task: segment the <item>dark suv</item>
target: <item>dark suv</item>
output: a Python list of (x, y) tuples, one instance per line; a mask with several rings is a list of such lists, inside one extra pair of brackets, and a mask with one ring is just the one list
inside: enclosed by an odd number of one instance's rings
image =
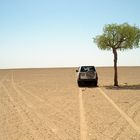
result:
[(98, 82), (98, 75), (94, 66), (80, 66), (76, 72), (78, 73), (77, 76), (77, 82), (79, 87), (83, 85), (83, 84), (87, 84), (90, 85), (88, 84), (92, 85), (97, 86)]

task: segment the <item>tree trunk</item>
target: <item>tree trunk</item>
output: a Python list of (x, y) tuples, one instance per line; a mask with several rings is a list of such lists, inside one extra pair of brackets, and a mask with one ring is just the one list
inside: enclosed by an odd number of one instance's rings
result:
[(117, 50), (113, 48), (114, 60), (114, 86), (118, 86), (118, 79), (117, 66)]

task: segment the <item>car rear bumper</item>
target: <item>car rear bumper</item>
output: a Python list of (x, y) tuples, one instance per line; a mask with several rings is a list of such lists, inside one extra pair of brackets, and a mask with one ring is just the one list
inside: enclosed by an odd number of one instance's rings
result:
[(97, 86), (98, 82), (98, 80), (96, 79), (78, 79), (77, 82), (79, 87), (84, 86)]
[(78, 83), (87, 84), (97, 84), (98, 82), (98, 80), (96, 79), (78, 79), (77, 83), (78, 81)]
[(78, 79), (78, 81), (89, 82), (94, 82), (98, 80), (96, 79)]

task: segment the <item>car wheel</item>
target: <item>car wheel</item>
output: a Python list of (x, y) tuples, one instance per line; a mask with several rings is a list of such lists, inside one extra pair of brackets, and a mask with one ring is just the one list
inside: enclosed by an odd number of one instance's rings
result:
[(98, 82), (97, 81), (93, 84), (97, 87)]
[(81, 87), (82, 85), (82, 84), (79, 80), (78, 82), (78, 86)]

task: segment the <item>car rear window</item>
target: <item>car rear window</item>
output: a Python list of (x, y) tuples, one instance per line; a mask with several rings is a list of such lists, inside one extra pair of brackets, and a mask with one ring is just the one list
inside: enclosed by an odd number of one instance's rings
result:
[(81, 67), (81, 70), (79, 71), (83, 72), (94, 71), (95, 71), (95, 67), (91, 66), (85, 66)]

